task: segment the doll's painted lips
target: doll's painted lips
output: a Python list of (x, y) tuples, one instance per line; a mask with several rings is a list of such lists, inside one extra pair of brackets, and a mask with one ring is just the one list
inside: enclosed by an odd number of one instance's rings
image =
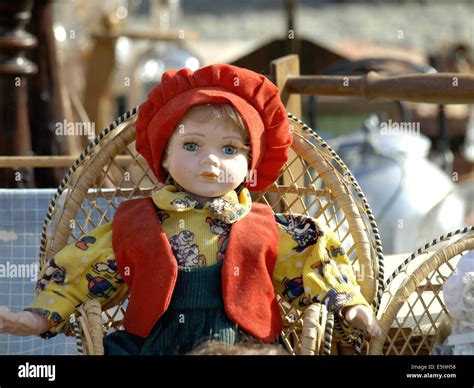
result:
[(200, 176), (207, 179), (212, 179), (214, 180), (218, 178), (219, 176), (218, 174), (210, 172), (203, 172), (205, 173), (201, 173)]

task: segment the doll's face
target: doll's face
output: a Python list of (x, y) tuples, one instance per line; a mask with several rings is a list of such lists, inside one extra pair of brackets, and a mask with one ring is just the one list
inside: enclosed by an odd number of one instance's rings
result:
[(162, 164), (168, 171), (174, 180), (187, 191), (202, 197), (210, 198), (222, 196), (238, 187), (244, 181), (248, 167), (247, 154), (244, 137), (235, 124), (231, 120), (214, 118), (209, 121), (196, 120), (191, 117), (184, 118), (170, 139), (167, 149), (167, 155)]

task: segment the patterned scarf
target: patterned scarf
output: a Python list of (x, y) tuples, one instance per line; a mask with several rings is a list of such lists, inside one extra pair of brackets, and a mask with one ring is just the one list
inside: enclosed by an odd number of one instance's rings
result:
[(221, 197), (211, 198), (202, 205), (189, 193), (173, 182), (173, 184), (168, 184), (159, 188), (152, 192), (152, 198), (155, 204), (159, 209), (180, 212), (189, 211), (193, 209), (209, 209), (213, 216), (227, 224), (231, 224), (238, 221), (247, 215), (250, 211), (252, 203), (251, 197), (248, 189), (243, 188), (238, 195), (234, 190)]

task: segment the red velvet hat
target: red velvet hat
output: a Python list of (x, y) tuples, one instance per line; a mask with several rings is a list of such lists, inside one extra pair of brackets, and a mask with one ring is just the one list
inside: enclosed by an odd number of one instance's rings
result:
[(167, 176), (161, 165), (162, 157), (169, 139), (187, 111), (193, 106), (211, 103), (229, 103), (238, 112), (249, 129), (252, 158), (251, 168), (255, 174), (256, 179), (248, 189), (256, 191), (263, 189), (275, 181), (288, 157), (288, 150), (292, 142), (285, 108), (281, 101), (278, 88), (264, 76), (249, 70), (226, 64), (215, 64), (200, 69), (194, 72), (186, 68), (176, 71), (168, 71), (163, 74), (161, 82), (148, 95), (148, 99), (141, 105), (136, 123), (136, 149), (145, 159), (159, 181), (164, 182)]

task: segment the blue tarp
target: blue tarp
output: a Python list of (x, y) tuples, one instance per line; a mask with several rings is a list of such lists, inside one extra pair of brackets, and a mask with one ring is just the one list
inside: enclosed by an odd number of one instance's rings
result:
[[(48, 206), (56, 191), (55, 189), (0, 189), (0, 306), (6, 306), (13, 312), (18, 312), (33, 300), (37, 273), (41, 231)], [(76, 354), (75, 339), (60, 334), (53, 339), (45, 340), (35, 336), (21, 337), (0, 334), (0, 354), (24, 354), (29, 355)]]

